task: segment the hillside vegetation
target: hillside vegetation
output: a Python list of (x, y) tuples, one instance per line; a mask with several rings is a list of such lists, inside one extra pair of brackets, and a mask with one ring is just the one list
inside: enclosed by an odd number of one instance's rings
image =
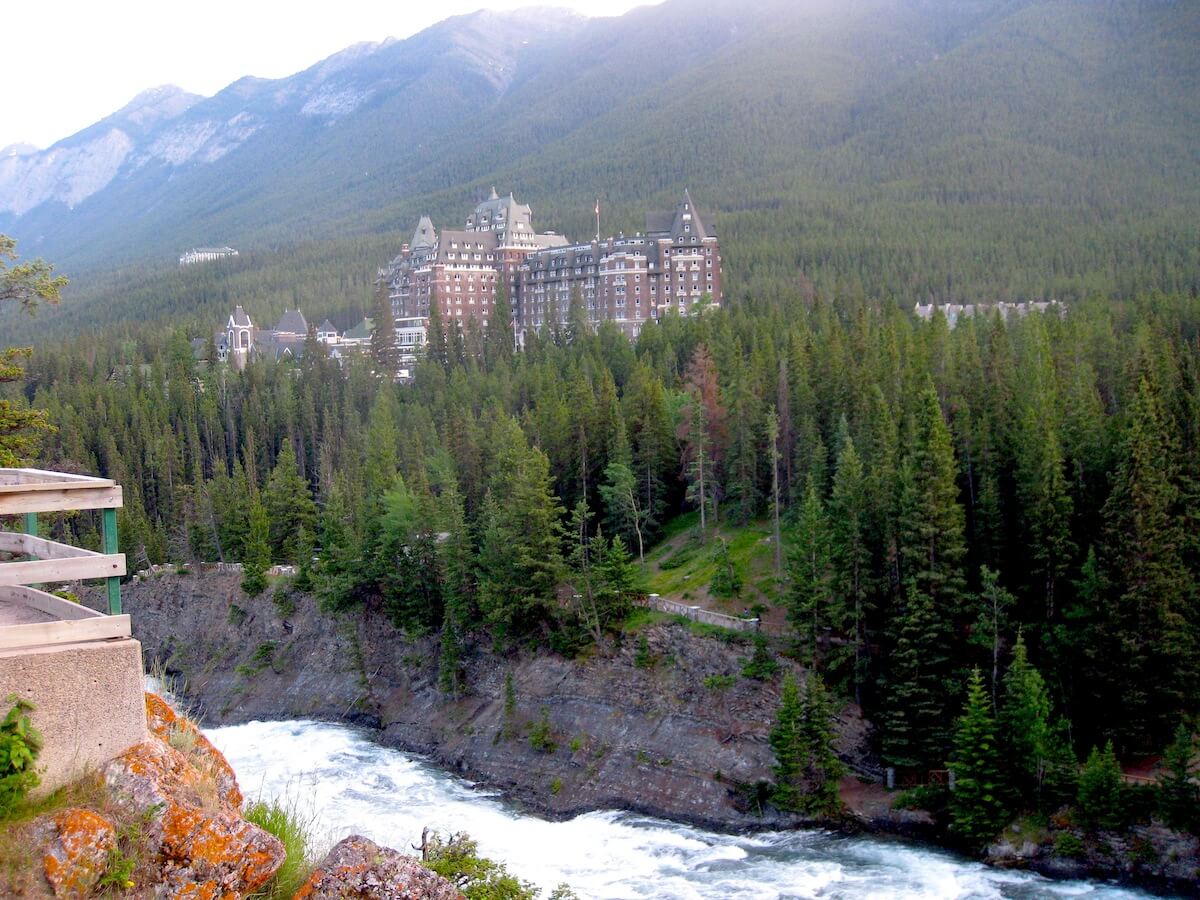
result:
[[(1079, 0), (859, 0), (847, 4), (669, 2), (620, 17), (534, 30), (498, 15), (459, 19), (342, 65), (344, 77), (376, 86), (375, 99), (335, 122), (301, 131), (281, 120), (214, 164), (185, 167), (153, 187), (139, 169), (70, 211), (51, 204), (0, 225), (34, 251), (81, 272), (102, 269), (116, 259), (161, 261), (114, 277), (77, 279), (68, 309), (44, 315), (37, 326), (12, 322), (13, 339), (62, 334), (126, 317), (132, 306), (142, 321), (176, 316), (180, 306), (206, 310), (222, 292), (261, 303), (260, 318), (309, 296), (310, 273), (344, 289), (313, 298), (315, 315), (365, 304), (358, 289), (407, 237), (419, 212), (451, 225), (494, 183), (533, 204), (538, 225), (578, 236), (590, 233), (593, 200), (602, 198), (604, 230), (637, 230), (648, 207), (669, 204), (685, 185), (719, 224), (733, 297), (766, 296), (805, 285), (909, 302), (1133, 293), (1140, 288), (1195, 292), (1200, 264), (1200, 171), (1195, 140), (1200, 123), (1200, 12), (1194, 4), (1121, 0), (1103, 5)], [(179, 250), (207, 239), (254, 251), (253, 269), (205, 287), (170, 267)], [(484, 79), (479, 44), (495, 30), (508, 48), (518, 24), (530, 33), (529, 46), (505, 61), (507, 79)], [(252, 271), (269, 284), (290, 277), (295, 294), (253, 284)], [(231, 113), (239, 94), (231, 88), (220, 100)], [(458, 47), (444, 58), (430, 48)]]

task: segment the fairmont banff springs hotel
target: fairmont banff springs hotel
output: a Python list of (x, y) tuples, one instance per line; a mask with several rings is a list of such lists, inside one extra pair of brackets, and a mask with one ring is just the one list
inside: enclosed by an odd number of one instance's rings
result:
[(424, 328), (434, 302), (443, 322), (466, 328), (470, 320), (485, 328), (500, 284), (507, 283), (517, 343), (523, 345), (526, 335), (567, 322), (574, 296), (585, 304), (592, 323), (611, 321), (634, 339), (645, 321), (676, 311), (685, 316), (706, 294), (712, 304), (721, 304), (721, 258), (715, 229), (701, 218), (686, 190), (673, 212), (647, 214), (645, 234), (599, 239), (577, 244), (554, 232), (537, 233), (533, 228), (531, 207), (517, 202), (513, 196), (499, 197), (493, 188), (490, 198), (476, 206), (461, 230), (436, 229), (427, 215), (420, 218), (412, 239), (389, 265), (379, 270), (378, 288), (387, 290), (398, 326)]

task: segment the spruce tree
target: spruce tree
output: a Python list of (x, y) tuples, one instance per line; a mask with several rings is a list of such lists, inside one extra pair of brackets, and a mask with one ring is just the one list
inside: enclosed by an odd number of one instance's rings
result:
[(1110, 727), (1128, 745), (1166, 742), (1173, 717), (1180, 708), (1194, 708), (1200, 694), (1195, 628), (1189, 623), (1196, 594), (1193, 581), (1181, 558), (1184, 536), (1178, 508), (1179, 494), (1175, 478), (1180, 449), (1158, 392), (1146, 377), (1141, 377), (1133, 401), (1113, 488), (1104, 509), (1107, 531), (1106, 557), (1118, 586), (1117, 602), (1107, 605), (1104, 643), (1121, 663), (1104, 671), (1111, 685), (1107, 701), (1114, 709)]
[(806, 488), (795, 531), (795, 537), (789, 553), (788, 615), (796, 635), (801, 662), (808, 668), (823, 669), (826, 663), (821, 647), (821, 637), (840, 623), (840, 616), (835, 614), (832, 592), (832, 575), (829, 524), (815, 487), (810, 483)]
[(1007, 754), (1007, 778), (1028, 809), (1039, 804), (1041, 788), (1047, 764), (1050, 739), (1050, 701), (1043, 678), (1028, 660), (1023, 635), (1018, 633), (1012, 660), (1003, 678), (1003, 693), (999, 709), (999, 720), (1005, 739)]
[(871, 578), (871, 556), (867, 541), (868, 504), (863, 466), (852, 439), (847, 436), (838, 454), (830, 510), (834, 591), (846, 615), (851, 653), (849, 679), (856, 703), (862, 705), (862, 690), (868, 679), (870, 652), (867, 640), (868, 604), (868, 589)]
[(725, 467), (724, 487), (726, 492), (728, 513), (733, 523), (744, 524), (757, 514), (761, 497), (758, 480), (760, 463), (759, 456), (760, 406), (751, 377), (744, 360), (740, 343), (734, 343), (728, 389), (725, 393), (730, 442)]
[(1077, 804), (1083, 822), (1091, 828), (1116, 829), (1121, 826), (1123, 817), (1121, 799), (1122, 773), (1113, 748), (1113, 742), (1109, 740), (1102, 751), (1094, 746), (1079, 776)]
[(395, 318), (387, 284), (383, 283), (377, 287), (374, 295), (371, 340), (371, 352), (378, 376), (388, 381), (395, 379), (399, 375), (400, 361), (400, 352), (395, 325)]
[(772, 801), (779, 809), (797, 811), (802, 808), (803, 778), (804, 768), (808, 761), (809, 749), (805, 743), (803, 704), (795, 677), (790, 671), (784, 678), (774, 724), (769, 733), (768, 740), (775, 757), (774, 773), (775, 781)]
[(256, 494), (251, 500), (249, 516), (249, 529), (245, 549), (242, 560), (243, 572), (242, 589), (250, 596), (257, 596), (267, 587), (266, 572), (271, 566), (271, 553), (269, 539), (269, 523), (267, 511)]
[[(17, 258), (15, 240), (0, 233), (0, 315), (7, 315), (7, 300), (19, 304), (23, 310), (31, 312), (41, 303), (57, 304), (67, 281), (66, 277), (53, 275), (53, 267), (39, 259), (14, 265)], [(45, 410), (33, 409), (21, 400), (0, 398), (0, 467), (18, 466), (35, 455), (42, 437), (54, 430)], [(0, 385), (21, 380), (25, 376), (21, 360), (28, 358), (31, 352), (28, 348), (9, 347), (0, 351)]]
[(955, 787), (950, 796), (951, 832), (970, 849), (977, 850), (987, 845), (1007, 823), (1010, 817), (997, 724), (992, 712), (991, 700), (979, 669), (974, 668), (969, 678), (967, 698), (954, 730), (953, 754), (947, 765), (955, 775)]
[(1158, 782), (1158, 807), (1160, 816), (1171, 827), (1196, 833), (1200, 830), (1200, 784), (1197, 779), (1200, 769), (1200, 761), (1197, 757), (1197, 741), (1191, 730), (1181, 723), (1177, 728), (1172, 742), (1167, 748), (1163, 756), (1163, 767), (1165, 773)]
[(840, 810), (839, 781), (845, 771), (833, 747), (835, 713), (832, 699), (821, 677), (814, 673), (807, 678), (803, 704), (802, 745), (807, 748), (808, 758), (805, 767), (805, 796), (803, 802), (804, 810), (811, 815), (830, 815)]
[(1053, 724), (1048, 731), (1039, 797), (1041, 811), (1051, 814), (1067, 805), (1074, 803), (1077, 797), (1079, 778), (1079, 762), (1072, 746), (1070, 722), (1060, 716)]
[(283, 562), (297, 564), (302, 562), (298, 539), (302, 530), (311, 533), (315, 526), (317, 515), (317, 510), (309, 492), (308, 485), (299, 474), (295, 452), (291, 440), (285, 440), (279, 456), (265, 488), (263, 499), (270, 520), (270, 541), (274, 557)]

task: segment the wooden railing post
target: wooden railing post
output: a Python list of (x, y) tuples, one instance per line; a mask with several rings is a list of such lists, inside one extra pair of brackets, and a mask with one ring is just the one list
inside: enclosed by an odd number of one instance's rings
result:
[[(116, 508), (105, 508), (103, 512), (103, 533), (104, 553), (109, 554), (118, 554), (118, 538), (117, 517)], [(120, 591), (120, 577), (110, 576), (107, 580), (108, 608), (109, 615), (122, 615), (122, 610)]]

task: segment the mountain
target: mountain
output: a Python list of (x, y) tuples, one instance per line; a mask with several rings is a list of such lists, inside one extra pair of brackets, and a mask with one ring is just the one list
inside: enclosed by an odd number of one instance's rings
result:
[[(493, 183), (533, 204), (539, 227), (588, 234), (594, 198), (602, 197), (606, 230), (638, 228), (646, 208), (669, 202), (685, 186), (719, 223), (733, 292), (767, 294), (808, 282), (906, 300), (1075, 296), (1092, 291), (1200, 290), (1200, 53), (1200, 5), (1160, 0), (763, 0), (669, 0), (616, 18), (587, 20), (547, 10), (475, 14), (447, 20), (406, 40), (356, 46), (288, 79), (238, 81), (212, 98), (143, 102), (143, 126), (126, 125), (129, 108), (44, 152), (0, 157), (0, 230), (75, 274), (122, 266), (122, 273), (87, 280), (71, 298), (71, 323), (103, 323), (141, 291), (154, 318), (156, 296), (191, 297), (191, 310), (215, 298), (172, 269), (177, 252), (199, 243), (229, 243), (258, 255), (232, 270), (218, 293), (242, 295), (262, 272), (267, 312), (303, 298), (306, 286), (287, 283), (287, 265), (361, 265), (365, 246), (384, 260), (422, 212), (452, 223)], [(327, 308), (361, 308), (371, 266), (344, 274), (355, 295), (314, 297)], [(39, 327), (71, 327), (49, 314)]]

